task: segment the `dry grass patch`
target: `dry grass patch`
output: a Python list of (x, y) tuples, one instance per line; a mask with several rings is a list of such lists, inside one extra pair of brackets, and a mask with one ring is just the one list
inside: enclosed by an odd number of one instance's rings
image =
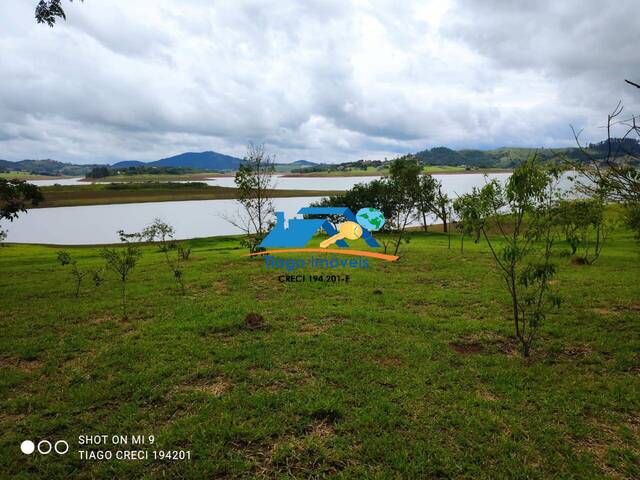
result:
[(204, 393), (216, 397), (220, 397), (222, 396), (232, 389), (232, 385), (227, 380), (221, 377), (214, 378), (216, 379), (201, 380), (196, 383), (189, 383), (180, 385), (176, 390), (183, 392), (195, 392)]
[(38, 360), (26, 360), (13, 357), (2, 357), (0, 360), (0, 368), (13, 369), (18, 370), (25, 373), (31, 373), (39, 369), (43, 366), (42, 362)]

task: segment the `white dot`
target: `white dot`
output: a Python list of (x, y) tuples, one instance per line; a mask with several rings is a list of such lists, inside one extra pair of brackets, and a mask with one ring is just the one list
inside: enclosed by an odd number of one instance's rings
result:
[(35, 445), (33, 441), (29, 440), (26, 440), (21, 443), (20, 448), (21, 450), (24, 454), (29, 455), (33, 453), (35, 449)]

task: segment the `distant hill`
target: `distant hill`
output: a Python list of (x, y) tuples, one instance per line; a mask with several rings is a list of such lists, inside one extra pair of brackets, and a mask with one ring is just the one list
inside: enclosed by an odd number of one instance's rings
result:
[(77, 176), (84, 175), (97, 165), (78, 165), (47, 159), (42, 160), (23, 160), (15, 162), (3, 160), (0, 160), (0, 171), (23, 171), (41, 175), (50, 175)]
[(304, 160), (300, 159), (302, 160), (297, 160), (291, 163), (291, 165), (295, 165), (297, 167), (309, 166), (313, 166), (318, 165), (317, 163), (306, 160)]
[(188, 152), (159, 160), (150, 162), (130, 161), (125, 161), (116, 163), (111, 167), (118, 168), (125, 168), (141, 166), (154, 167), (154, 166), (163, 167), (178, 167), (208, 170), (222, 171), (227, 170), (236, 170), (242, 161), (240, 158), (227, 155), (212, 151), (204, 152)]

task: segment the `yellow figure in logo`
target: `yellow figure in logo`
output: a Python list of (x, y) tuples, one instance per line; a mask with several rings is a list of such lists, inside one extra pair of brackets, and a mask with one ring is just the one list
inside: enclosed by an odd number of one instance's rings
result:
[(322, 248), (326, 248), (336, 242), (336, 241), (344, 239), (353, 240), (359, 239), (362, 235), (363, 231), (361, 226), (357, 222), (347, 221), (338, 226), (338, 233), (325, 240), (321, 242), (319, 246)]

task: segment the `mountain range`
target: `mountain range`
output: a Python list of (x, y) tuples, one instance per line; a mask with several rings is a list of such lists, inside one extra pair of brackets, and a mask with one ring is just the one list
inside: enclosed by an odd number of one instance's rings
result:
[[(94, 168), (108, 166), (114, 169), (124, 169), (132, 167), (175, 167), (222, 172), (227, 171), (236, 171), (243, 159), (211, 151), (204, 152), (188, 152), (154, 161), (149, 162), (135, 161), (121, 161), (112, 165), (84, 164), (72, 164), (49, 159), (39, 160), (23, 160), (15, 162), (0, 159), (0, 171), (23, 171), (41, 175), (61, 175), (74, 176), (85, 175)], [(319, 164), (305, 160), (297, 160), (291, 163), (283, 164), (276, 164), (276, 171), (288, 171), (294, 168), (312, 167)]]

